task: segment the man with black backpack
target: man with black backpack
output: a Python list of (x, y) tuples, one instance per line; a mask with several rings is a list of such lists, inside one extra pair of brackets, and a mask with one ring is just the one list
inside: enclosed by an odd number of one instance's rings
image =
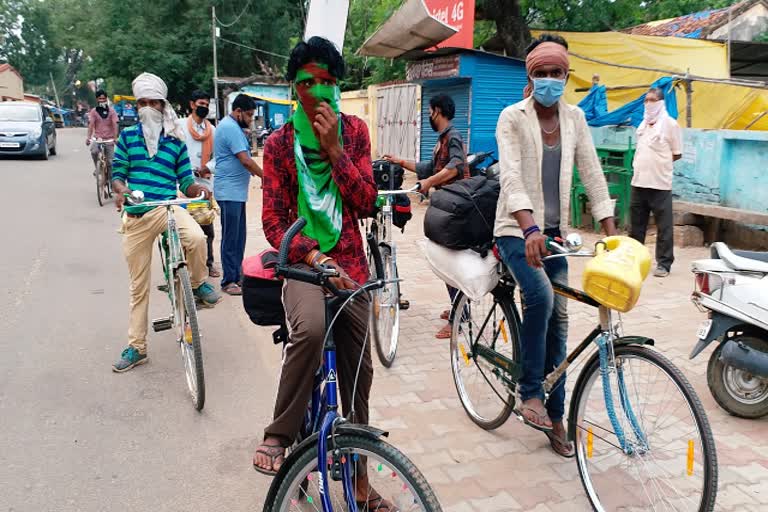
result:
[[(433, 150), (432, 160), (418, 162), (397, 158), (386, 154), (384, 158), (404, 168), (417, 174), (421, 187), (420, 192), (426, 196), (431, 188), (437, 188), (454, 182), (469, 177), (469, 170), (466, 160), (466, 152), (461, 134), (452, 124), (456, 109), (454, 101), (449, 95), (439, 94), (430, 98), (430, 124), (433, 130), (439, 133), (438, 141)], [(436, 339), (449, 339), (451, 335), (451, 324), (449, 322), (436, 333)], [(448, 286), (449, 295), (452, 302), (456, 295), (457, 290)], [(441, 313), (441, 319), (449, 320), (449, 309)]]

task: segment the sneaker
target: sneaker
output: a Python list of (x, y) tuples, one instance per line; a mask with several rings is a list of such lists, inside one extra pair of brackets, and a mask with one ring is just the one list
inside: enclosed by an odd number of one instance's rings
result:
[(127, 347), (121, 354), (120, 358), (117, 362), (113, 364), (113, 371), (120, 373), (125, 372), (136, 366), (146, 363), (148, 359), (147, 355), (139, 353), (138, 350), (133, 347)]
[(670, 271), (661, 266), (657, 266), (653, 273), (655, 277), (663, 278), (668, 276)]
[(213, 307), (219, 302), (221, 297), (209, 283), (205, 282), (194, 290), (194, 294), (199, 304), (200, 304), (204, 307)]

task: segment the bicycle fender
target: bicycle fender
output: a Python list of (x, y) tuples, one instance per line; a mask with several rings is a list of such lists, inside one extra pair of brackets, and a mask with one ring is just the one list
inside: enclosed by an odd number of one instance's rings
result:
[[(304, 440), (289, 452), (284, 462), (273, 479), (264, 502), (263, 512), (271, 512), (278, 489), (281, 483), (292, 466), (305, 452), (313, 447), (318, 441), (319, 433), (316, 432)], [(388, 432), (368, 425), (345, 423), (337, 426), (335, 430), (336, 435), (344, 434), (359, 435), (374, 440), (384, 437), (388, 437)]]
[(655, 341), (651, 338), (640, 336), (622, 336), (624, 337), (619, 337), (614, 340), (614, 346), (637, 345), (644, 345), (655, 346)]
[(706, 337), (698, 340), (688, 359), (692, 359), (698, 355), (708, 346), (714, 341), (724, 338), (728, 331), (743, 323), (742, 321), (713, 311), (711, 316), (712, 324)]

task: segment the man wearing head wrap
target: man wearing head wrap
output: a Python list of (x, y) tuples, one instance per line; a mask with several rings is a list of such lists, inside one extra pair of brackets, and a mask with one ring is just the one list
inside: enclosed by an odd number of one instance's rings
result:
[[(147, 361), (146, 340), (147, 335), (151, 261), (156, 239), (167, 229), (167, 216), (165, 208), (136, 205), (125, 206), (125, 196), (135, 190), (143, 192), (145, 199), (151, 201), (163, 201), (176, 199), (178, 189), (188, 197), (211, 196), (204, 186), (195, 183), (185, 144), (179, 138), (174, 113), (166, 99), (167, 89), (163, 81), (155, 75), (143, 72), (133, 83), (133, 89), (139, 108), (139, 123), (122, 131), (117, 142), (113, 166), (113, 189), (116, 194), (117, 211), (123, 211), (123, 249), (127, 261), (131, 283), (130, 318), (127, 347), (113, 366), (114, 372), (124, 372)], [(206, 258), (206, 239), (200, 227), (183, 207), (174, 207), (174, 215), (186, 256), (192, 286), (199, 306), (212, 307), (219, 301), (219, 295), (205, 280), (207, 275)]]
[[(362, 119), (339, 112), (340, 92), (338, 81), (343, 78), (344, 62), (339, 50), (327, 39), (313, 37), (292, 49), (286, 76), (293, 84), (298, 100), (296, 112), (288, 123), (268, 138), (264, 150), (264, 189), (263, 224), (265, 237), (277, 248), (297, 216), (306, 219), (308, 223), (290, 246), (289, 259), (292, 264), (307, 267), (333, 266), (341, 276), (330, 280), (338, 289), (355, 290), (368, 279), (369, 271), (358, 220), (369, 215), (375, 207), (377, 192), (373, 177), (368, 130)], [(283, 298), (290, 335), (285, 350), (272, 423), (265, 430), (265, 435), (253, 458), (254, 469), (273, 476), (285, 460), (285, 451), (297, 438), (312, 391), (312, 378), (322, 357), (325, 326), (324, 309), (325, 293), (321, 288), (295, 280), (287, 280), (283, 289)], [(367, 296), (361, 295), (341, 311), (334, 334), (337, 350), (339, 392), (344, 416), (348, 415), (354, 405), (354, 423), (367, 424), (369, 415), (369, 399), (373, 373), (367, 329), (370, 307)], [(396, 507), (369, 486), (365, 472), (359, 471), (354, 486), (358, 510), (395, 511)], [(353, 396), (356, 374), (358, 374), (356, 392)]]
[(631, 212), (631, 221), (630, 236), (644, 244), (650, 212), (653, 212), (657, 228), (655, 277), (668, 277), (674, 258), (674, 229), (672, 199), (673, 162), (682, 157), (682, 146), (680, 129), (675, 119), (668, 115), (664, 98), (664, 92), (658, 88), (651, 88), (646, 94), (644, 105), (644, 118), (637, 131), (637, 146), (633, 164), (634, 171), (632, 181), (630, 208)]
[(554, 387), (545, 403), (542, 379), (564, 360), (566, 352), (567, 328), (566, 298), (553, 293), (552, 282), (568, 285), (567, 259), (541, 260), (547, 255), (546, 238), (564, 236), (569, 214), (573, 168), (575, 163), (590, 200), (593, 217), (600, 221), (607, 235), (616, 234), (613, 218), (613, 207), (602, 171), (583, 112), (562, 99), (569, 71), (567, 44), (561, 37), (545, 34), (531, 44), (527, 50), (526, 67), (529, 79), (522, 101), (503, 110), (499, 118), (496, 135), (499, 148), (501, 189), (495, 226), (495, 234), (501, 255), (520, 287), (526, 305), (521, 326), (521, 347), (524, 375), (519, 381), (521, 400), (517, 411), (528, 425), (546, 433), (555, 452), (565, 457), (573, 457), (573, 445), (568, 442), (563, 422), (565, 401), (564, 374)]

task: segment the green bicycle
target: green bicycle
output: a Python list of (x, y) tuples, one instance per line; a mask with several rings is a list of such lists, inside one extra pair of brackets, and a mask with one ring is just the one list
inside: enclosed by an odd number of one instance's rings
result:
[[(654, 340), (639, 336), (624, 336), (613, 312), (582, 292), (553, 282), (554, 293), (599, 309), (599, 324), (567, 356), (564, 362), (545, 377), (543, 384), (546, 395), (565, 383), (565, 373), (594, 343), (597, 349), (585, 362), (572, 391), (567, 424), (569, 440), (575, 442), (577, 466), (585, 490), (594, 510), (662, 510), (710, 512), (716, 500), (718, 470), (714, 440), (703, 406), (688, 380), (670, 360), (651, 348)], [(456, 297), (452, 313), (451, 364), (455, 384), (462, 405), (472, 421), (487, 431), (499, 427), (516, 411), (517, 382), (523, 375), (520, 340), (521, 319), (516, 292), (517, 286), (511, 273), (500, 264), (500, 283), (491, 293), (474, 302), (462, 294)], [(554, 255), (544, 259), (572, 256), (592, 257), (594, 252), (581, 250), (581, 237), (572, 235), (563, 245), (550, 241), (549, 246)]]
[(165, 283), (160, 288), (167, 293), (171, 308), (169, 316), (153, 320), (151, 325), (155, 333), (175, 329), (185, 370), (187, 385), (196, 409), (199, 411), (203, 409), (205, 401), (205, 388), (201, 340), (195, 297), (193, 291), (182, 245), (174, 214), (174, 207), (195, 203), (208, 203), (201, 198), (191, 199), (186, 198), (164, 201), (144, 201), (144, 195), (139, 191), (134, 191), (129, 195), (125, 194), (129, 204), (151, 207), (164, 207), (167, 212), (167, 229), (158, 239), (158, 247), (163, 266)]

